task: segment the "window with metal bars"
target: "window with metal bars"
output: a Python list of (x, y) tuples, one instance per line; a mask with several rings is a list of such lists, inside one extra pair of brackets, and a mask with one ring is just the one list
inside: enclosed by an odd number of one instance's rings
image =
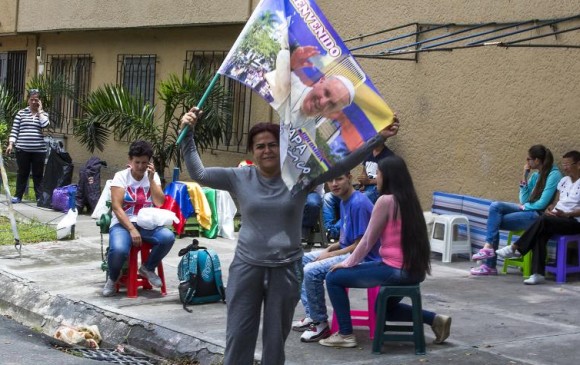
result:
[[(240, 153), (246, 153), (246, 143), (247, 137), (250, 127), (250, 121), (252, 102), (252, 90), (241, 83), (224, 76), (221, 76), (219, 80), (220, 85), (226, 89), (230, 96), (232, 114), (231, 119), (226, 128), (221, 144), (214, 147), (217, 150)], [(228, 51), (193, 51), (191, 50), (186, 52), (186, 58), (183, 71), (184, 74), (191, 74), (199, 69), (207, 70), (213, 73), (217, 72)]]
[[(117, 85), (123, 86), (133, 96), (139, 99), (141, 108), (147, 103), (153, 105), (155, 101), (155, 91), (156, 69), (157, 55), (153, 54), (119, 54), (117, 58)], [(128, 137), (120, 139), (123, 141), (128, 141)], [(117, 137), (114, 138), (118, 141)]]
[(11, 93), (18, 100), (23, 100), (25, 96), (25, 82), (27, 51), (14, 51), (12, 52), (0, 52), (0, 84)]
[(54, 132), (70, 135), (73, 134), (73, 120), (83, 115), (82, 103), (89, 94), (92, 63), (92, 57), (88, 54), (49, 54), (47, 57), (47, 74), (52, 78), (60, 80), (73, 87), (73, 95), (61, 95), (53, 98), (50, 113), (51, 125), (49, 129)]
[(155, 90), (156, 68), (157, 56), (153, 54), (142, 55), (138, 54), (131, 55), (125, 54), (119, 54), (117, 61), (117, 84), (122, 86), (128, 90), (132, 95), (140, 99), (143, 104), (147, 103), (154, 104)]

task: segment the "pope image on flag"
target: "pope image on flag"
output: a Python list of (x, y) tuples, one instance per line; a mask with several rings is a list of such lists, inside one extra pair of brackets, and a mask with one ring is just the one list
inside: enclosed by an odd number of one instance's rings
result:
[[(295, 309), (300, 297), (302, 278), (301, 222), (306, 198), (311, 188), (344, 174), (356, 167), (378, 146), (397, 133), (399, 122), (393, 123), (393, 114), (314, 2), (299, 0), (263, 0), (256, 8), (218, 71), (222, 75), (233, 78), (252, 88), (278, 112), (281, 124), (254, 122), (248, 133), (247, 145), (254, 165), (249, 167), (204, 167), (196, 147), (195, 124), (203, 122), (201, 109), (194, 107), (181, 118), (184, 135), (180, 148), (190, 177), (201, 185), (227, 191), (237, 200), (242, 222), (233, 260), (230, 266), (226, 291), (227, 305), (227, 322), (224, 364), (252, 364), (263, 310), (262, 351), (261, 364), (281, 364), (285, 362), (284, 344), (290, 331)], [(330, 252), (341, 247), (337, 244), (327, 247)]]

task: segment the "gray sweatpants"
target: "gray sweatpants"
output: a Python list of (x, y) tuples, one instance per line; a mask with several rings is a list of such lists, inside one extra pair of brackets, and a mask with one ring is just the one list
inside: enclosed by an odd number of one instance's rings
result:
[(255, 348), (259, 329), (261, 307), (264, 302), (264, 308), (262, 338), (263, 346), (261, 365), (280, 365), (285, 363), (284, 345), (290, 331), (295, 309), (300, 297), (300, 291), (302, 280), (302, 267), (301, 259), (285, 266), (275, 267), (267, 267), (251, 265), (241, 260), (236, 255), (229, 269), (228, 285), (226, 289), (227, 309), (227, 319), (226, 342), (224, 365), (253, 365)]

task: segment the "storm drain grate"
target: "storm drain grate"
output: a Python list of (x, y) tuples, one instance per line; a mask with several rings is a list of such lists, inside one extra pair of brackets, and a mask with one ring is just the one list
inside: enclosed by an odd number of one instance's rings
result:
[(61, 351), (77, 356), (93, 360), (125, 365), (156, 365), (157, 363), (147, 357), (122, 353), (113, 349), (90, 349), (80, 348), (68, 349), (57, 346), (56, 348)]

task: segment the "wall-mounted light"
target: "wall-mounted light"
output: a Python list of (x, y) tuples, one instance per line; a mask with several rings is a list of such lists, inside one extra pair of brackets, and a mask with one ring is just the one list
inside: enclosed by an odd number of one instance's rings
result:
[(39, 45), (36, 49), (36, 57), (38, 61), (38, 62), (42, 63), (43, 61), (43, 54), (44, 52), (42, 47), (40, 46)]

